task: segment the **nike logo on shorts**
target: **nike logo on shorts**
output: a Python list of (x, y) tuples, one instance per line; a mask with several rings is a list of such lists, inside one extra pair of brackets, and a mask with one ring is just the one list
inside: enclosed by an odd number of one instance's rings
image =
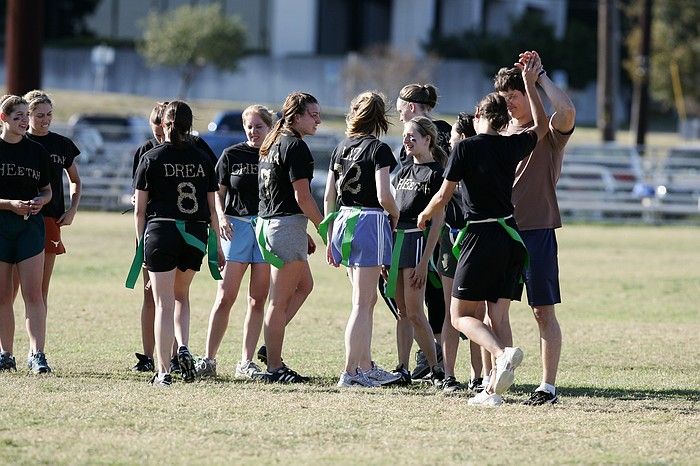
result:
[(467, 288), (463, 287), (459, 287), (458, 285), (458, 290), (461, 291), (467, 290)]

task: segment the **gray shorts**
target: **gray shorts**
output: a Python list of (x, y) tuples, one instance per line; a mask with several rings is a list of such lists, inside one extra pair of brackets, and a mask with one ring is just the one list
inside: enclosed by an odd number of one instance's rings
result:
[(266, 234), (267, 241), (271, 248), (272, 252), (278, 256), (285, 263), (296, 261), (308, 261), (308, 248), (307, 229), (308, 221), (307, 217), (301, 214), (296, 215), (282, 216), (268, 219)]

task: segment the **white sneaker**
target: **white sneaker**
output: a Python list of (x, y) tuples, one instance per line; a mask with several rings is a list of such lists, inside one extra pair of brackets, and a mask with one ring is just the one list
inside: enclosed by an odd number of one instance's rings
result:
[(262, 371), (260, 367), (252, 361), (248, 360), (249, 361), (240, 361), (236, 364), (235, 373), (235, 378), (238, 379), (252, 380), (253, 374)]
[(351, 375), (344, 371), (341, 375), (337, 385), (339, 387), (347, 388), (352, 387), (365, 387), (372, 388), (377, 387), (380, 385), (374, 381), (367, 378), (366, 374), (361, 369), (357, 368), (355, 374)]
[(469, 399), (467, 403), (471, 406), (491, 406), (493, 407), (501, 405), (503, 401), (502, 397), (496, 393), (490, 394), (485, 391), (482, 391), (475, 396)]
[(514, 369), (518, 367), (521, 363), (523, 358), (523, 353), (521, 349), (517, 347), (506, 347), (500, 357), (496, 358), (495, 393), (500, 395), (506, 392), (514, 382)]
[(197, 378), (215, 378), (217, 375), (216, 369), (217, 367), (217, 362), (215, 358), (201, 358), (196, 361), (195, 366), (195, 370)]
[(390, 384), (396, 382), (401, 379), (401, 375), (396, 373), (389, 372), (379, 366), (373, 361), (371, 363), (371, 367), (368, 371), (364, 372), (365, 376), (370, 380), (381, 386)]

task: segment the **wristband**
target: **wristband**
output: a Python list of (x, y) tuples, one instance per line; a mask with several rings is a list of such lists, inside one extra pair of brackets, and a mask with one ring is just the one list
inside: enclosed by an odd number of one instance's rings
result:
[(540, 77), (544, 74), (546, 74), (546, 72), (543, 67), (539, 72), (538, 75), (538, 81)]

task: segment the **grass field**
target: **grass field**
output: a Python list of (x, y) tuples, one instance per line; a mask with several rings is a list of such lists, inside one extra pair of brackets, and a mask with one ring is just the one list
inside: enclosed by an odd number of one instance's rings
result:
[[(558, 385), (562, 401), (557, 406), (532, 408), (520, 404), (539, 381), (538, 343), (535, 324), (526, 306), (515, 302), (511, 309), (514, 340), (525, 350), (525, 358), (502, 408), (490, 409), (467, 407), (467, 395), (448, 398), (425, 386), (376, 390), (341, 390), (334, 387), (343, 362), (343, 335), (351, 291), (342, 272), (324, 265), (320, 253), (310, 259), (317, 286), (288, 330), (284, 356), (291, 366), (314, 377), (312, 384), (298, 386), (271, 386), (233, 381), (232, 373), (240, 351), (243, 304), (235, 304), (229, 329), (218, 358), (221, 377), (214, 382), (176, 383), (167, 391), (147, 385), (147, 376), (130, 372), (134, 351), (139, 351), (139, 293), (122, 287), (133, 249), (132, 217), (125, 215), (82, 212), (64, 234), (69, 254), (58, 259), (50, 299), (47, 355), (55, 373), (49, 376), (30, 376), (23, 367), (16, 373), (0, 373), (0, 464), (260, 464), (279, 463), (300, 464), (699, 464), (700, 458), (700, 366), (698, 362), (700, 275), (700, 242), (697, 228), (569, 225), (558, 231), (564, 304), (557, 307), (565, 338)], [(215, 290), (214, 282), (203, 272), (196, 277), (192, 291), (192, 350), (202, 352), (207, 319)], [(383, 366), (394, 366), (393, 318), (382, 305), (376, 307), (373, 356)], [(27, 344), (19, 304), (15, 350), (19, 361)], [(457, 378), (467, 378), (467, 352), (460, 347)]]

